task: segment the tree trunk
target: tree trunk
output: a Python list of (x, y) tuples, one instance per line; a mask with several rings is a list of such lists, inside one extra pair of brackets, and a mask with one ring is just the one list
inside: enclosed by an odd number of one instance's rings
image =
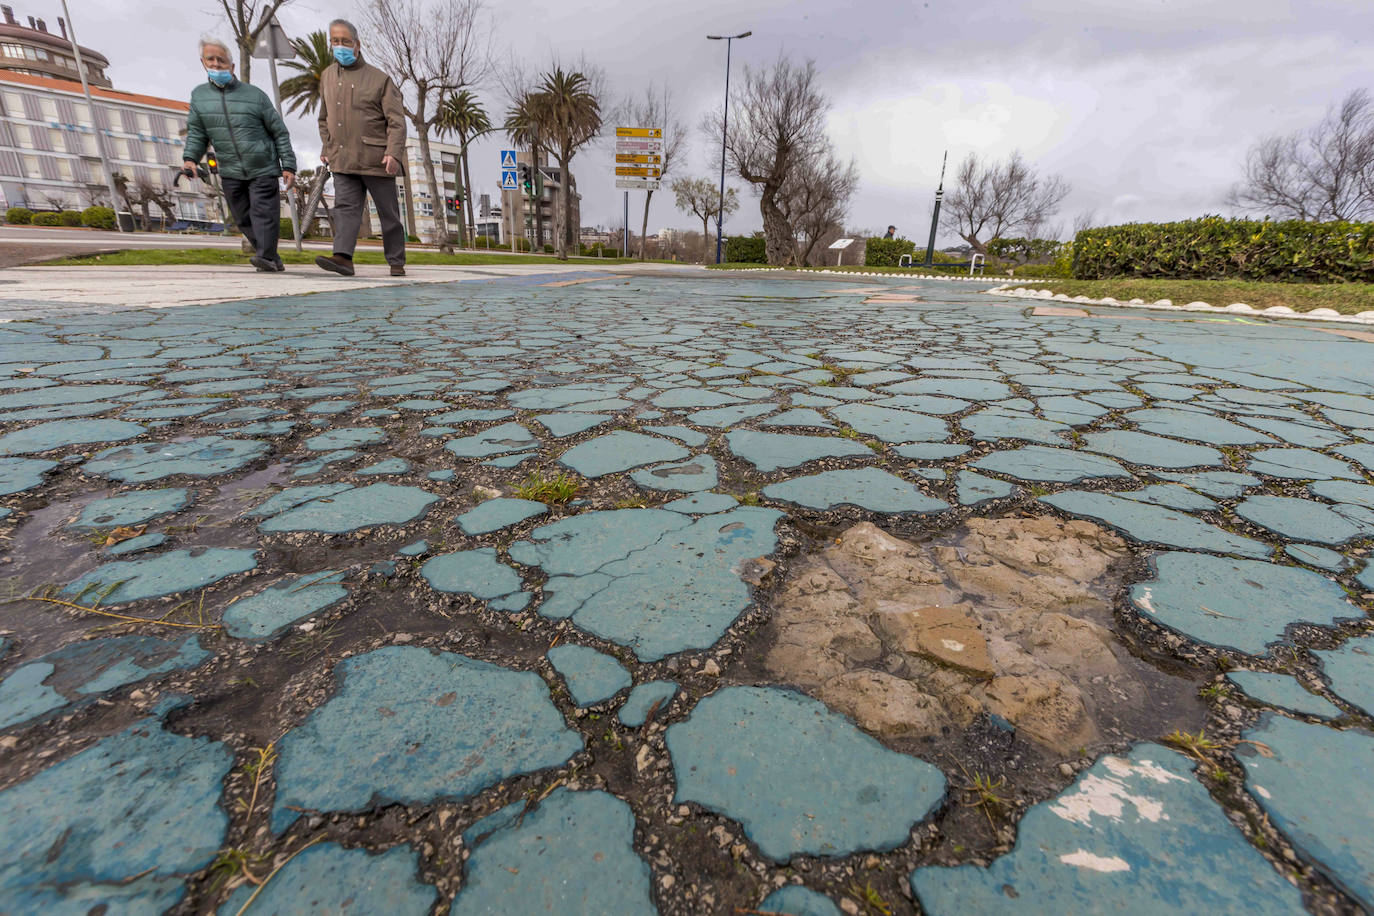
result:
[(432, 209), (436, 234), (435, 241), (442, 253), (451, 254), (453, 250), (449, 239), (445, 201), (439, 190), (435, 167), (430, 155), (428, 132), (429, 125), (422, 120), (422, 112), (412, 119), (415, 126), (426, 179), (432, 204)]
[(568, 260), (568, 243), (570, 208), (568, 204), (569, 198), (569, 183), (571, 154), (564, 148), (560, 148), (558, 159), (559, 163), (560, 176), (557, 214), (558, 212), (558, 227), (556, 231), (555, 246), (558, 259), (564, 261)]
[(650, 203), (653, 191), (649, 189), (646, 193), (643, 215), (639, 255), (639, 260), (643, 262), (646, 258), (646, 250), (647, 223), (649, 215)]
[(703, 247), (701, 259), (701, 264), (706, 264), (710, 263), (709, 258), (710, 249), (709, 230), (709, 221), (710, 215), (709, 213), (703, 217)]
[(468, 140), (459, 136), (462, 141), (460, 152), (460, 167), (462, 171), (461, 185), (464, 191), (464, 200), (469, 243), (475, 249), (477, 237), (475, 215), (473, 208), (475, 203), (472, 191), (468, 153)]
[(767, 262), (773, 266), (783, 266), (791, 263), (795, 255), (795, 240), (791, 229), (783, 213), (776, 203), (778, 187), (765, 185), (760, 200), (761, 213), (763, 221)]

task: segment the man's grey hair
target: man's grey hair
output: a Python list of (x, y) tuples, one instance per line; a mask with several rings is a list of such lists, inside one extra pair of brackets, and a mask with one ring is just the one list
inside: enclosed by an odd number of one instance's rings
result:
[(215, 47), (224, 51), (226, 57), (232, 61), (233, 57), (233, 53), (228, 44), (218, 38), (210, 37), (205, 37), (199, 40), (199, 51), (202, 58), (207, 47)]
[(355, 43), (359, 43), (359, 37), (357, 29), (352, 23), (345, 19), (339, 18), (330, 22), (326, 33), (331, 32), (334, 26), (341, 26), (346, 27)]

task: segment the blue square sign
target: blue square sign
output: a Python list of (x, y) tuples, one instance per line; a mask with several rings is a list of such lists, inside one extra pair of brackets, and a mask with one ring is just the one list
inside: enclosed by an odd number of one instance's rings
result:
[(501, 166), (502, 170), (514, 170), (517, 168), (516, 155), (515, 150), (501, 150)]
[(504, 170), (502, 174), (501, 186), (502, 190), (518, 190), (517, 172), (513, 170)]

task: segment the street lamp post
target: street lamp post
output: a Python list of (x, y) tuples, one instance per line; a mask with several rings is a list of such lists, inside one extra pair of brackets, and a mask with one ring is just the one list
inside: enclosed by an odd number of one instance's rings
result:
[[(118, 231), (123, 232), (122, 224), (119, 218), (117, 191), (114, 182), (114, 176), (92, 96), (88, 81), (80, 47), (76, 40), (75, 27), (68, 10), (66, 0), (62, 0), (62, 6), (71, 40), (72, 49), (80, 80), (87, 103), (95, 136), (97, 150), (105, 176), (111, 207), (115, 214), (115, 224)], [(131, 227), (133, 218), (131, 211)]]
[(751, 30), (737, 35), (729, 36), (707, 35), (709, 40), (727, 40), (727, 64), (725, 88), (725, 106), (723, 120), (721, 174), (719, 205), (717, 216), (717, 242), (716, 263), (720, 264), (722, 260), (723, 216), (723, 207), (725, 183), (726, 146), (728, 131), (728, 111), (730, 60), (731, 44), (733, 40), (746, 38), (753, 34)]
[(933, 256), (943, 194), (943, 181), (945, 174), (945, 167), (947, 163), (947, 149), (942, 162), (942, 170), (939, 185), (936, 194), (929, 239), (924, 265), (929, 266), (933, 265)]

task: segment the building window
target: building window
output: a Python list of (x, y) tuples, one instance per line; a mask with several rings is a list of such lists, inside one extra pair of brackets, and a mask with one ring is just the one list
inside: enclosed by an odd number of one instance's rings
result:
[(91, 126), (92, 123), (89, 106), (83, 103), (75, 103), (73, 106), (77, 124), (84, 126)]
[(24, 168), (24, 173), (30, 178), (41, 178), (41, 168), (37, 156), (25, 155), (21, 157)]
[(73, 168), (71, 160), (65, 159), (61, 159), (57, 161), (59, 174), (62, 179), (68, 181), (74, 180)]
[(55, 128), (48, 129), (51, 149), (57, 151), (71, 151), (68, 145), (68, 140), (63, 130)]
[(0, 43), (0, 52), (9, 57), (21, 58), (25, 57), (23, 46), (15, 43)]
[(45, 120), (54, 121), (59, 119), (56, 102), (53, 98), (42, 98), (40, 101), (40, 109)]

